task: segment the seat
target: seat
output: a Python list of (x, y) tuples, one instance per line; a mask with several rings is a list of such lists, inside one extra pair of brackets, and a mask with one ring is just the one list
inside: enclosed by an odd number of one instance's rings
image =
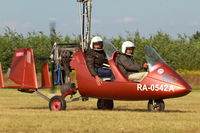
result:
[(113, 54), (111, 59), (109, 60), (108, 61), (110, 65), (110, 67), (112, 71), (115, 78), (115, 81), (124, 82), (125, 82), (129, 81), (125, 75), (121, 72), (117, 66), (115, 61), (117, 57), (117, 54), (119, 54), (118, 50), (117, 52), (116, 50)]

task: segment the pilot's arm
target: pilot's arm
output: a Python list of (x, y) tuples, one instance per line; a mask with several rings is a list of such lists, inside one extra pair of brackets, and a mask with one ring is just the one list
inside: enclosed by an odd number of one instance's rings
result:
[(91, 74), (95, 79), (98, 86), (101, 86), (103, 82), (101, 78), (97, 75), (97, 72), (95, 70), (95, 57), (91, 55), (87, 55), (86, 59), (87, 65), (88, 68)]

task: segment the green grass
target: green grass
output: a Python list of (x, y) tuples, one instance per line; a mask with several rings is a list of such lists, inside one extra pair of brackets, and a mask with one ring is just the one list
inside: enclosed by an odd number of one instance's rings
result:
[[(114, 110), (110, 111), (101, 111), (96, 109), (96, 99), (91, 99), (86, 102), (79, 101), (77, 102), (69, 103), (66, 111), (55, 112), (49, 111), (48, 106), (48, 102), (41, 98), (35, 95), (21, 93), (15, 90), (0, 89), (0, 133), (69, 133), (200, 133), (200, 91), (196, 90), (192, 92), (188, 95), (184, 97), (172, 99), (165, 99), (166, 108), (165, 112), (161, 113), (151, 113), (146, 111), (147, 101), (115, 101), (115, 106)], [(48, 93), (48, 91), (43, 91), (44, 93)]]

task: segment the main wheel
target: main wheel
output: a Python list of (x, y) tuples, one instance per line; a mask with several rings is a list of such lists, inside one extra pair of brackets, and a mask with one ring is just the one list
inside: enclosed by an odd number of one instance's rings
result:
[(113, 100), (110, 100), (98, 99), (97, 103), (97, 107), (98, 109), (107, 110), (112, 110), (114, 106)]
[(49, 109), (52, 111), (57, 111), (66, 110), (66, 101), (60, 96), (55, 96), (51, 98), (49, 104)]
[(151, 112), (163, 112), (165, 108), (165, 106), (164, 102), (161, 98), (160, 100), (149, 100), (148, 105), (148, 111)]

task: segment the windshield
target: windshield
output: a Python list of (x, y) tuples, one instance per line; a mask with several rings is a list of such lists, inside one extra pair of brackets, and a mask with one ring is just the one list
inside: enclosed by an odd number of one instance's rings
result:
[(106, 40), (107, 41), (103, 41), (103, 48), (108, 60), (112, 58), (113, 53), (116, 51), (118, 51), (116, 47), (115, 49), (115, 47), (111, 42)]
[(162, 58), (155, 50), (155, 49), (150, 46), (145, 46), (144, 50), (145, 56), (146, 54), (146, 59), (149, 66), (149, 71), (152, 71), (152, 67), (157, 63), (160, 62), (164, 62), (165, 64), (165, 62)]
[[(155, 49), (150, 46), (149, 47), (148, 45), (144, 47), (144, 51), (146, 58), (147, 64), (148, 62), (148, 66), (150, 73), (153, 69), (153, 67), (156, 63), (161, 62), (165, 63), (166, 64), (164, 60), (162, 58), (155, 50)], [(103, 48), (108, 60), (112, 58), (113, 53), (116, 51), (118, 51), (117, 49), (110, 41), (106, 40), (104, 41), (103, 42)]]

